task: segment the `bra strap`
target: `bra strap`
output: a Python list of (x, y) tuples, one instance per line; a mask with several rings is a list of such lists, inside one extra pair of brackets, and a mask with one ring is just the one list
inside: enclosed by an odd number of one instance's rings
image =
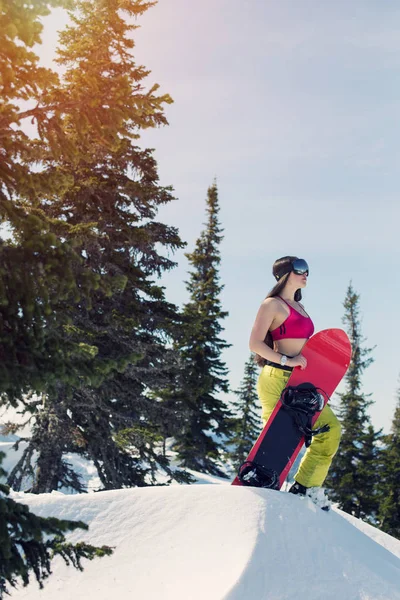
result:
[(292, 309), (291, 305), (285, 300), (280, 296), (277, 297), (279, 298), (284, 302), (286, 303), (290, 310)]

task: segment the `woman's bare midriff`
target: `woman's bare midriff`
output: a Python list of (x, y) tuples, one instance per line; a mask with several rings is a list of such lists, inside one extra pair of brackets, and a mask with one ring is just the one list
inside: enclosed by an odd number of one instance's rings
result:
[(274, 342), (274, 350), (289, 357), (294, 357), (301, 353), (303, 347), (307, 340), (308, 339), (285, 339), (279, 340)]

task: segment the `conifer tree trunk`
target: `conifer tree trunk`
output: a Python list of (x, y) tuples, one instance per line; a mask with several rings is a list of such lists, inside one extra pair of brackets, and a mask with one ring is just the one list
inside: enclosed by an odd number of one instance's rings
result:
[(40, 453), (36, 465), (35, 482), (31, 489), (31, 493), (49, 493), (54, 490), (58, 489), (61, 479), (60, 474), (62, 467), (62, 458), (65, 451), (65, 437), (60, 426), (60, 421), (54, 413), (49, 413), (46, 418), (41, 417), (41, 436)]
[[(49, 402), (48, 408), (45, 403), (44, 409), (38, 418), (38, 423), (34, 426), (33, 441), (34, 446), (36, 439), (39, 452), (38, 459), (36, 464), (35, 479), (32, 487), (31, 492), (37, 494), (44, 493), (48, 493), (59, 488), (60, 484), (66, 485), (62, 475), (63, 469), (63, 456), (68, 447), (69, 437), (69, 433), (63, 398), (59, 397), (57, 402)], [(60, 396), (63, 395), (60, 389)]]

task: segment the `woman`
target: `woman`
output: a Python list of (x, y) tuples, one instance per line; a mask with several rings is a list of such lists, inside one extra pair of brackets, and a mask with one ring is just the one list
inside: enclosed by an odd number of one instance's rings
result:
[[(273, 266), (273, 275), (278, 282), (260, 306), (250, 337), (250, 350), (256, 354), (256, 361), (262, 368), (257, 387), (257, 391), (261, 402), (263, 424), (267, 422), (275, 407), (294, 367), (307, 368), (307, 360), (301, 353), (304, 344), (314, 331), (314, 325), (300, 301), (302, 297), (301, 290), (306, 287), (309, 269), (305, 260), (288, 256), (276, 260)], [(329, 425), (329, 431), (314, 437), (301, 462), (295, 477), (295, 482), (289, 492), (305, 495), (308, 488), (322, 485), (326, 477), (333, 458), (339, 446), (341, 430), (340, 424), (330, 407), (326, 404), (313, 428)]]

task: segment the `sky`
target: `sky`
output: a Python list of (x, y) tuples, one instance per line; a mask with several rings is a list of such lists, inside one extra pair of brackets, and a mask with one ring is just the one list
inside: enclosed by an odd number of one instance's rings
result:
[[(237, 389), (243, 376), (244, 363), (249, 357), (248, 339), (258, 307), (274, 284), (271, 265), (279, 256), (296, 255), (305, 258), (310, 266), (309, 282), (302, 298), (318, 330), (342, 326), (343, 303), (350, 280), (360, 299), (362, 330), (374, 361), (363, 376), (363, 390), (375, 403), (369, 410), (374, 427), (389, 432), (395, 406), (400, 373), (398, 300), (400, 293), (398, 233), (400, 218), (399, 192), (400, 138), (400, 4), (391, 0), (338, 0), (334, 3), (327, 0), (203, 0), (161, 0), (137, 21), (135, 59), (151, 71), (146, 84), (158, 83), (175, 101), (165, 109), (170, 126), (143, 133), (141, 143), (154, 149), (162, 185), (172, 185), (177, 201), (159, 211), (159, 219), (177, 226), (191, 252), (206, 220), (205, 205), (207, 188), (217, 179), (224, 240), (221, 245), (222, 304), (229, 314), (224, 323), (224, 339), (232, 345), (224, 353), (232, 389)], [(181, 306), (187, 301), (188, 263), (183, 250), (174, 256), (179, 266), (163, 278), (167, 299)], [(58, 32), (66, 23), (66, 14), (58, 8), (46, 19), (42, 46), (38, 51), (44, 64), (51, 65)]]

